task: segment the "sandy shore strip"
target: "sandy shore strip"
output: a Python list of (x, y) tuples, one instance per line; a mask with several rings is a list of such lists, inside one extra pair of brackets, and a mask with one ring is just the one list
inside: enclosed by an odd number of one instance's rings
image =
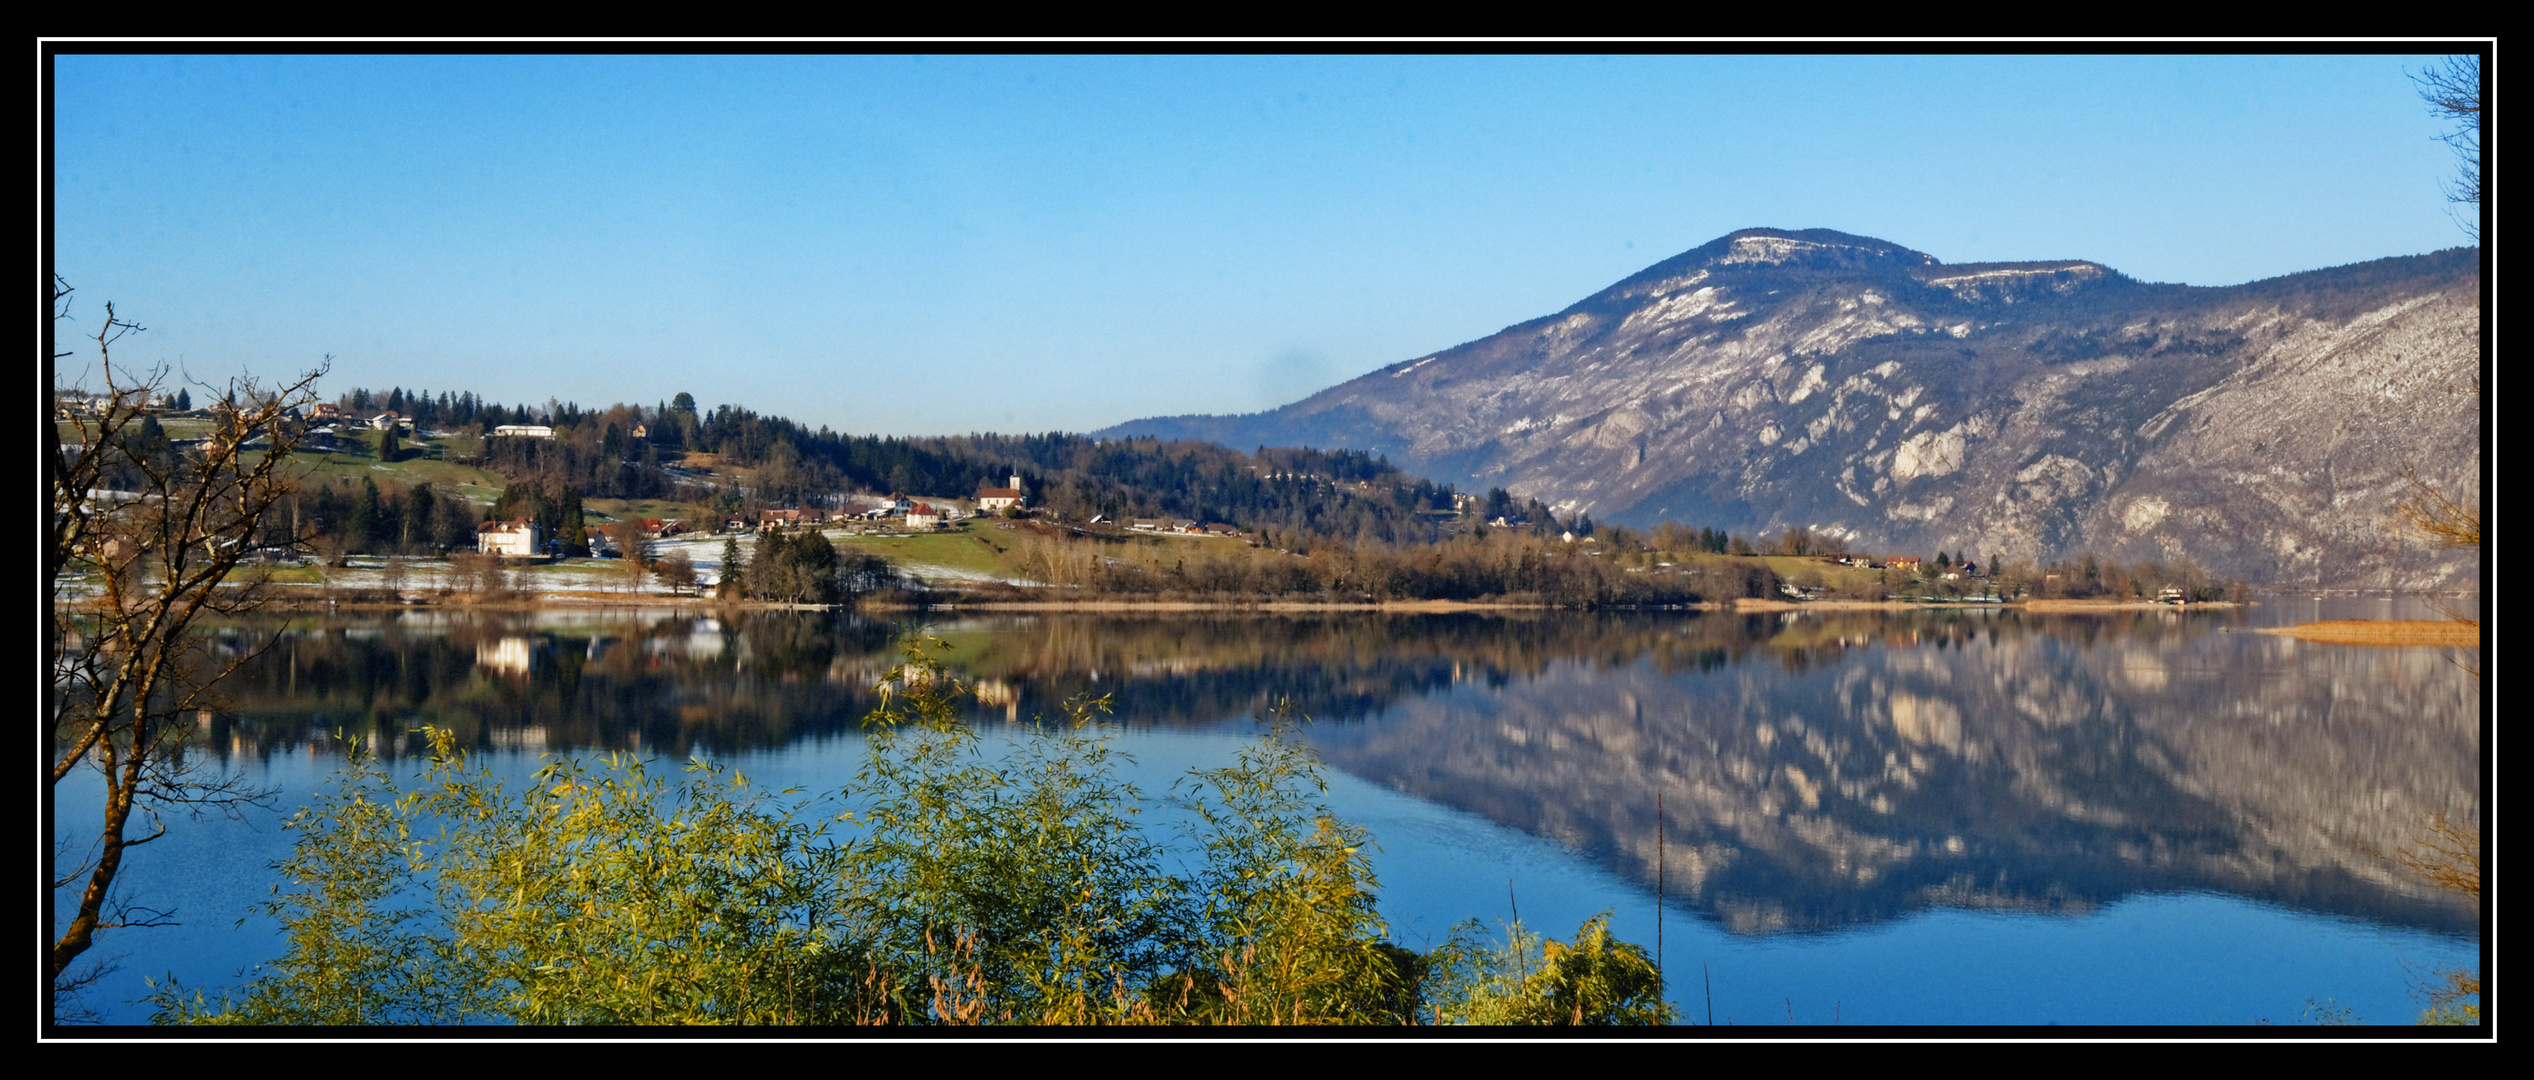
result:
[[(2195, 602), (2187, 604), (2174, 604), (2152, 601), (2084, 599), (2037, 600), (2027, 599), (2005, 602), (1965, 601), (1889, 601), (1823, 600), (1799, 602), (1746, 598), (1730, 601), (1729, 608), (1736, 611), (1859, 610), (1900, 611), (1930, 609), (2007, 609), (2040, 613), (2078, 613), (2132, 610), (2202, 610), (2244, 606), (2233, 602)], [(1729, 605), (1698, 605), (1703, 608), (1718, 609)]]
[(2128, 610), (2199, 610), (2233, 608), (2245, 605), (2230, 601), (2204, 601), (2185, 603), (2170, 603), (2146, 600), (2050, 599), (2022, 600), (2013, 605), (2032, 612), (2082, 612)]
[(2300, 640), (2327, 643), (2384, 646), (2426, 646), (2478, 648), (2481, 644), (2479, 623), (2454, 620), (2341, 620), (2304, 623), (2290, 627), (2262, 628), (2260, 633), (2290, 636)]

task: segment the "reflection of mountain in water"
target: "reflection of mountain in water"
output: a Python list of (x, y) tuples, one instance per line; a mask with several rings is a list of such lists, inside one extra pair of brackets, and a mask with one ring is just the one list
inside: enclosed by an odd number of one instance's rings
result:
[(1704, 673), (1669, 671), (1642, 659), (1568, 661), (1516, 686), (1467, 687), (1402, 705), (1382, 723), (1313, 734), (1331, 763), (1372, 780), (1588, 850), (1649, 885), (1655, 876), (1655, 792), (1665, 800), (1667, 887), (1742, 932), (1836, 928), (1939, 904), (2077, 912), (2142, 890), (2215, 889), (2295, 906), (2457, 930), (2471, 926), (2471, 904), (2401, 878), (2380, 855), (2436, 814), (2470, 817), (2476, 784), (2476, 695), (2468, 678), (2425, 650), (2327, 650), (2267, 636), (2134, 629), (2090, 643), (2001, 622), (1987, 632), (1899, 644), (1878, 641), (1804, 671), (1747, 663)]
[[(2382, 857), (2435, 813), (2470, 818), (2477, 784), (2476, 688), (2434, 652), (2326, 647), (2212, 629), (2217, 617), (2148, 612), (2058, 617), (1959, 611), (1784, 617), (1534, 613), (1450, 616), (1208, 614), (1194, 617), (996, 616), (931, 624), (954, 668), (986, 688), (983, 716), (1042, 717), (1068, 696), (1107, 694), (1128, 726), (1215, 726), (1289, 699), (1332, 764), (1389, 786), (1578, 847), (1652, 885), (1655, 793), (1665, 799), (1667, 886), (1739, 931), (1834, 928), (1943, 904), (2077, 911), (2143, 890), (2218, 889), (2296, 906), (2450, 929), (2469, 926), (2471, 907), (2396, 876)], [(840, 614), (658, 614), (580, 619), (434, 615), (296, 628), (224, 688), (234, 711), (205, 721), (216, 750), (263, 755), (342, 729), (392, 756), (423, 723), (452, 728), (469, 745), (561, 751), (771, 748), (855, 729), (905, 627)]]

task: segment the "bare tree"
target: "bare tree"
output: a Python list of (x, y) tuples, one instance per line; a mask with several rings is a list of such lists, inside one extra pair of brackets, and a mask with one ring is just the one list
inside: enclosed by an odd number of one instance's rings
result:
[(685, 595), (697, 585), (697, 574), (690, 556), (682, 549), (672, 551), (657, 561), (653, 570), (673, 595)]
[[(2486, 118), (2480, 55), (2447, 56), (2440, 64), (2414, 76), (2423, 99), (2438, 116), (2450, 123), (2450, 130), (2440, 138), (2456, 151), (2462, 163), (2462, 174), (2449, 190), (2449, 201), (2472, 208), (2474, 215), (2463, 227), (2478, 242), (2485, 173), (2481, 153), (2481, 131)], [(2483, 522), (2479, 500), (2470, 494), (2451, 495), (2413, 476), (2409, 478), (2413, 492), (2396, 506), (2395, 517), (2405, 530), (2437, 550), (2478, 549), (2483, 546)], [(2478, 396), (2482, 388), (2476, 383), (2457, 392)], [(2450, 616), (2463, 621), (2474, 621), (2450, 610)]]
[[(53, 889), (79, 888), (77, 904), (50, 950), (49, 972), (57, 1001), (99, 972), (70, 970), (104, 928), (168, 924), (170, 914), (119, 901), (112, 888), (130, 850), (165, 834), (164, 812), (234, 811), (267, 797), (235, 776), (197, 772), (200, 759), (182, 755), (186, 718), (216, 705), (209, 691), (257, 649), (216, 643), (195, 632), (197, 618), (249, 610), (263, 598), (261, 575), (239, 571), (258, 546), (301, 546), (306, 537), (287, 534), (288, 515), (277, 511), (293, 484), (288, 457), (297, 437), (286, 415), (306, 400), (325, 364), (289, 383), (268, 387), (244, 377), (229, 383), (209, 409), (213, 428), (192, 448), (141, 441), (150, 401), (167, 376), (162, 368), (135, 378), (111, 361), (116, 341), (143, 328), (119, 317), (110, 304), (96, 335), (103, 391), (57, 413), (59, 444), (51, 470), (49, 542), (43, 556), (51, 587), (52, 745), (48, 795), (84, 766), (95, 769), (104, 788), (103, 817), (93, 838), (57, 839)], [(58, 321), (69, 319), (69, 285), (56, 278), (51, 294)]]
[(628, 593), (638, 592), (650, 573), (644, 557), (647, 543), (641, 523), (637, 521), (619, 521), (610, 524), (603, 530), (617, 549), (620, 559), (617, 570), (617, 577)]
[(2463, 172), (2449, 189), (2449, 201), (2472, 208), (2474, 217), (2463, 227), (2477, 241), (2480, 235), (2478, 213), (2483, 200), (2484, 172), (2480, 138), (2485, 117), (2480, 55), (2450, 55), (2437, 65), (2414, 76), (2423, 99), (2437, 116), (2449, 123), (2450, 129), (2439, 138), (2458, 154)]

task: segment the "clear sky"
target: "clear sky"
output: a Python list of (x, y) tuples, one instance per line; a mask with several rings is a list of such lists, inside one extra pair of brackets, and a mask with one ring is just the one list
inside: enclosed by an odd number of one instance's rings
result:
[(103, 301), (150, 329), (118, 346), (118, 362), (165, 363), (213, 382), (243, 370), (274, 377), (335, 358), (323, 389), (472, 390), (498, 402), (660, 403), (680, 392), (860, 435), (1081, 430), (1158, 414), (1253, 411), (1558, 310), (1652, 263), (1742, 227), (1830, 228), (1889, 240), (1955, 262), (2086, 257), (2143, 280), (2219, 285), (2469, 243), (2442, 195), (2457, 166), (2410, 78), (2433, 55), (1854, 56), (55, 56), (52, 254), (78, 300), (63, 339), (92, 332)]

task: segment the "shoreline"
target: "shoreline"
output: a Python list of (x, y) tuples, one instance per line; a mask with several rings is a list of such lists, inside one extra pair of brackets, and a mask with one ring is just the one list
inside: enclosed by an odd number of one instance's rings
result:
[[(1187, 612), (1210, 611), (1438, 613), (1563, 610), (1554, 605), (1533, 601), (1399, 600), (1380, 601), (1063, 599), (1059, 600), (968, 599), (958, 594), (935, 602), (896, 598), (835, 605), (837, 609), (883, 612), (945, 610), (1079, 612)], [(577, 608), (685, 608), (747, 610), (822, 610), (824, 605), (726, 599), (720, 597), (579, 590), (534, 591), (489, 598), (452, 595), (382, 599), (378, 590), (350, 589), (343, 595), (280, 595), (267, 597), (256, 606), (284, 610), (392, 611), (453, 608), (495, 611), (529, 610), (559, 606)], [(2059, 599), (2004, 602), (1819, 600), (1809, 601), (1739, 598), (1690, 604), (1603, 610), (1663, 610), (1750, 614), (1810, 610), (1835, 611), (1879, 611), (2001, 609), (2043, 614), (2076, 614), (2114, 611), (2223, 609), (2250, 606), (2244, 602), (2220, 601), (2173, 604), (2134, 600)], [(72, 599), (62, 605), (75, 609), (86, 605)], [(2312, 637), (2363, 643), (2354, 638)], [(2265, 633), (2291, 633), (2289, 629), (2268, 629)]]

